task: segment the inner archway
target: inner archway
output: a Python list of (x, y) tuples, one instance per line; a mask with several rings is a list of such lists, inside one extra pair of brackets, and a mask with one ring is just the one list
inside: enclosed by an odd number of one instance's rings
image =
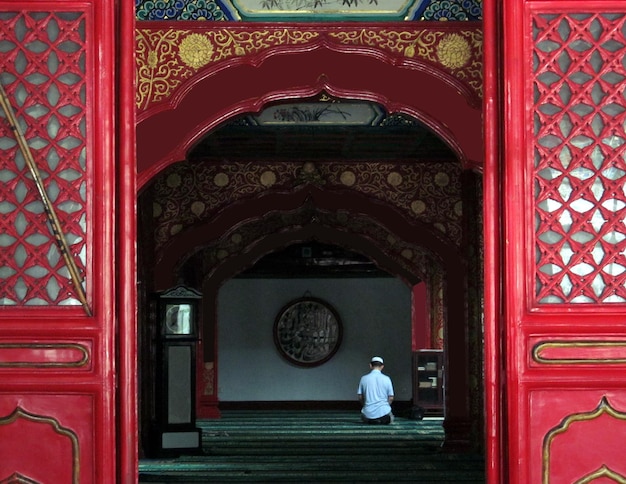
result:
[[(482, 444), (482, 317), (480, 176), (472, 171), (481, 165), (480, 97), (472, 80), (475, 74), (469, 64), (461, 77), (453, 74), (447, 66), (402, 58), (384, 49), (374, 54), (370, 48), (340, 45), (330, 31), (318, 26), (322, 40), (305, 49), (277, 48), (235, 60), (226, 70), (209, 65), (187, 80), (163, 102), (147, 104), (138, 116), (137, 140), (140, 195), (140, 227), (152, 236), (141, 259), (144, 300), (149, 291), (171, 287), (187, 258), (197, 264), (209, 262), (204, 278), (218, 284), (244, 268), (238, 255), (260, 257), (285, 243), (268, 242), (293, 230), (289, 223), (267, 224), (263, 217), (300, 214), (312, 209), (335, 219), (330, 225), (339, 234), (355, 234), (398, 263), (408, 275), (416, 273), (414, 257), (426, 249), (442, 266), (438, 294), (449, 303), (437, 306), (446, 322), (446, 369), (456, 382), (449, 381), (446, 402), (446, 447), (465, 448)], [(345, 122), (319, 123), (320, 119), (294, 116), (301, 105), (350, 110), (359, 105), (377, 105), (384, 121), (356, 127)], [(359, 224), (357, 215), (369, 216), (374, 221), (348, 231), (342, 219)], [(294, 137), (289, 122), (299, 123), (299, 135)], [(287, 157), (278, 156), (287, 145), (293, 148)], [(272, 127), (264, 115), (273, 108)], [(254, 69), (254, 82), (249, 82), (249, 70)], [(312, 221), (299, 222), (302, 230)], [(258, 136), (266, 129), (270, 136)], [(211, 312), (211, 302), (203, 304)]]
[[(168, 167), (144, 190), (140, 204), (148, 232), (153, 234), (152, 261), (146, 261), (146, 280), (152, 281), (152, 290), (162, 290), (182, 282), (204, 290), (204, 360), (198, 364), (203, 397), (199, 397), (198, 415), (209, 417), (219, 415), (216, 388), (208, 388), (203, 382), (215, 382), (216, 356), (213, 344), (215, 299), (220, 285), (268, 253), (295, 241), (322, 240), (360, 250), (410, 284), (425, 280), (441, 302), (430, 301), (433, 311), (438, 310), (447, 336), (446, 347), (453, 348), (454, 357), (446, 357), (447, 390), (445, 400), (447, 433), (454, 445), (468, 445), (470, 438), (470, 401), (477, 400), (478, 387), (470, 397), (467, 315), (467, 263), (454, 240), (460, 241), (466, 223), (474, 223), (469, 217), (464, 223), (462, 205), (475, 202), (478, 185), (461, 169), (455, 156), (435, 136), (430, 143), (418, 145), (423, 154), (418, 160), (394, 156), (392, 161), (381, 161), (379, 153), (370, 160), (329, 160), (309, 155), (309, 160), (268, 161), (262, 140), (255, 136), (246, 138), (239, 119), (219, 137), (198, 144), (199, 149), (190, 153), (187, 161)], [(311, 138), (324, 147), (324, 140), (355, 140), (359, 130), (325, 126), (322, 132), (308, 125), (299, 138), (304, 143)], [(253, 140), (254, 155), (235, 153), (232, 160), (225, 161), (221, 145), (234, 138)], [(387, 130), (388, 133), (425, 140), (423, 126), (416, 130)], [(419, 215), (429, 211), (446, 215), (428, 221)], [(437, 159), (426, 161), (426, 152)], [(381, 140), (372, 129), (370, 137)], [(467, 214), (476, 213), (468, 205)], [(479, 233), (478, 225), (474, 224), (474, 233)]]

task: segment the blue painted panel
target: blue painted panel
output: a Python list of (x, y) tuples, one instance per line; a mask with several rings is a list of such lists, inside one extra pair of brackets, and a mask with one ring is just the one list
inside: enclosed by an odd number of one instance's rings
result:
[(482, 0), (430, 0), (421, 4), (414, 14), (413, 20), (438, 21), (477, 21), (482, 20)]
[(239, 16), (233, 7), (227, 8), (219, 1), (209, 0), (135, 0), (136, 18), (138, 21), (147, 20), (145, 21), (164, 20), (172, 21), (185, 20), (208, 21), (217, 21), (240, 20)]

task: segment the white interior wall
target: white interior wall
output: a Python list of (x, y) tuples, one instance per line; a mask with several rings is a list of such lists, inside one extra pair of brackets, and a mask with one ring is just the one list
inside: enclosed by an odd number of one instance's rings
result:
[[(359, 377), (369, 371), (368, 360), (376, 354), (385, 358), (385, 371), (392, 379), (397, 400), (410, 400), (412, 395), (411, 372), (411, 290), (402, 281), (392, 278), (369, 278), (325, 279), (232, 279), (222, 286), (218, 295), (218, 359), (217, 363), (218, 395), (220, 401), (336, 401), (355, 400)], [(302, 297), (306, 294), (325, 300), (333, 306), (341, 319), (343, 327), (342, 343), (336, 354), (324, 364), (311, 368), (295, 366), (284, 359), (274, 345), (273, 327), (276, 316), (289, 301)]]

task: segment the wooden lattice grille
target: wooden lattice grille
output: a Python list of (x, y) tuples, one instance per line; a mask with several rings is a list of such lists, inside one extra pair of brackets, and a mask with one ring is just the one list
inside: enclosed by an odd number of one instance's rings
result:
[[(66, 240), (80, 273), (84, 276), (86, 261), (87, 190), (86, 143), (87, 118), (86, 111), (86, 20), (83, 12), (23, 12), (0, 12), (0, 79), (43, 179), (46, 191), (61, 224)], [(5, 113), (0, 109), (0, 305), (79, 305), (68, 270), (52, 234), (42, 202)]]
[(626, 239), (626, 184), (625, 140), (626, 102), (624, 95), (626, 80), (626, 17), (621, 14), (542, 14), (533, 16), (533, 101), (532, 112), (534, 127), (534, 187), (536, 303), (623, 303), (626, 299)]

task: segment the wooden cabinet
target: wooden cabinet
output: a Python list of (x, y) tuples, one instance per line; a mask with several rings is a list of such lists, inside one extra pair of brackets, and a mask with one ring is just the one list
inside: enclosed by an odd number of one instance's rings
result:
[(444, 376), (443, 357), (443, 350), (419, 350), (414, 353), (413, 362), (414, 381), (413, 388), (413, 405), (423, 410), (424, 414), (435, 415), (443, 415)]

